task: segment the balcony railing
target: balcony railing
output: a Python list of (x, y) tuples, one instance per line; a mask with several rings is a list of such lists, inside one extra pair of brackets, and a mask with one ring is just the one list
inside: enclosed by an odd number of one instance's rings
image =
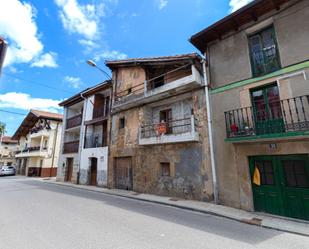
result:
[(46, 147), (34, 146), (30, 146), (32, 147), (27, 147), (21, 150), (17, 150), (15, 153), (16, 155), (28, 153), (27, 154), (34, 152), (46, 152), (48, 148)]
[(163, 97), (168, 97), (177, 92), (177, 94), (202, 86), (203, 80), (201, 74), (195, 66), (191, 64), (187, 64), (166, 73), (133, 85), (125, 89), (119, 91), (119, 89), (115, 94), (115, 101), (113, 106), (113, 110), (120, 110), (127, 109), (139, 104), (143, 104), (151, 102), (159, 99)]
[(197, 126), (197, 121), (192, 114), (192, 117), (182, 119), (172, 120), (165, 122), (158, 123), (146, 125), (141, 126), (139, 132), (139, 143), (142, 145), (160, 143), (170, 143), (190, 141), (198, 141), (198, 134), (196, 130)]
[(264, 135), (280, 133), (284, 133), (305, 131), (309, 131), (309, 95), (306, 95), (278, 101), (278, 103), (274, 103), (266, 108), (261, 109), (253, 107), (248, 107), (236, 109), (225, 112), (225, 119), (227, 135), (227, 138), (244, 137)]
[(97, 134), (93, 134), (86, 136), (85, 137), (85, 143), (84, 147), (87, 148), (93, 148), (102, 147), (106, 146), (106, 142), (104, 138), (102, 133), (95, 133)]
[(69, 142), (65, 142), (63, 145), (63, 154), (74, 153), (78, 153), (79, 147), (79, 141), (73, 141)]
[(79, 114), (77, 115), (67, 119), (66, 122), (66, 129), (68, 129), (76, 127), (80, 125), (81, 125), (82, 121), (82, 114)]
[(101, 108), (97, 108), (99, 109), (94, 109), (93, 112), (93, 119), (106, 117), (109, 113), (109, 110), (107, 109)]

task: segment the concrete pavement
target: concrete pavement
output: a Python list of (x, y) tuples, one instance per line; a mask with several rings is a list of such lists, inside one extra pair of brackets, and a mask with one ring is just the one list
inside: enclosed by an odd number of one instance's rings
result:
[(141, 194), (131, 191), (103, 188), (92, 186), (78, 185), (65, 182), (56, 182), (54, 178), (45, 178), (47, 179), (37, 178), (37, 180), (47, 183), (54, 184), (81, 189), (98, 192), (106, 194), (113, 195), (150, 202), (176, 207), (188, 210), (214, 215), (231, 219), (248, 224), (260, 226), (267, 228), (275, 229), (280, 231), (289, 232), (302, 235), (309, 236), (309, 222), (283, 217), (259, 213), (254, 212), (250, 212), (220, 205), (216, 205), (212, 203), (203, 202), (187, 200), (147, 194)]
[(30, 178), (14, 177), (0, 177), (1, 196), (0, 209), (0, 249), (55, 249), (64, 249), (68, 248), (81, 249), (140, 249), (156, 249), (160, 248), (169, 249), (191, 249), (208, 248), (237, 249), (242, 248), (249, 249), (254, 248), (277, 249), (306, 249), (309, 245), (309, 237), (253, 226), (217, 216), (185, 210), (155, 203), (132, 199), (76, 188), (55, 184), (47, 184)]

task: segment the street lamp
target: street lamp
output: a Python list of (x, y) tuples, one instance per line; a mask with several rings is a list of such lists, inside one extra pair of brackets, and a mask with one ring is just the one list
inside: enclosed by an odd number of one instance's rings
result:
[(111, 80), (112, 80), (111, 76), (106, 72), (102, 69), (96, 65), (96, 63), (92, 60), (87, 60), (87, 64), (91, 66), (96, 68), (102, 72)]

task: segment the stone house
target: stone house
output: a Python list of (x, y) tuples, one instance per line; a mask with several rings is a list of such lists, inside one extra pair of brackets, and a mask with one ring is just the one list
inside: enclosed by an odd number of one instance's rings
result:
[(106, 65), (112, 70), (113, 86), (113, 94), (111, 134), (108, 177), (108, 183), (110, 187), (137, 191), (138, 192), (149, 193), (201, 200), (211, 200), (213, 196), (211, 167), (209, 161), (209, 151), (207, 133), (204, 83), (202, 75), (201, 57), (193, 53), (182, 55), (161, 57), (141, 58), (111, 61), (106, 61)]
[(66, 100), (58, 104), (64, 107), (64, 127), (62, 136), (59, 165), (57, 175), (57, 181), (66, 181), (74, 183), (102, 186), (107, 186), (108, 145), (109, 141), (109, 132), (110, 121), (109, 121), (112, 90), (111, 81), (106, 81), (93, 87), (88, 88)]
[(58, 160), (59, 159), (60, 141), (62, 126), (62, 116), (61, 114), (35, 110), (30, 110), (30, 111), (16, 131), (12, 138), (19, 141), (19, 147), (15, 155), (17, 162), (16, 170), (18, 174), (29, 176), (49, 177), (56, 176)]
[(309, 220), (309, 83), (308, 79), (309, 69), (309, 5), (307, 0), (256, 0), (191, 37), (190, 41), (207, 57), (208, 84), (211, 88), (211, 99), (215, 156), (220, 203), (247, 210), (265, 212), (273, 214)]
[(0, 167), (3, 166), (7, 166), (16, 165), (16, 162), (15, 153), (18, 147), (18, 141), (14, 140), (10, 137), (6, 136), (2, 136), (1, 138), (0, 136)]

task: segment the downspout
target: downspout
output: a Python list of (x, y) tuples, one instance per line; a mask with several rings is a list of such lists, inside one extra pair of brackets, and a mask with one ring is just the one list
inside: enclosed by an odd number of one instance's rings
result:
[(53, 143), (53, 150), (52, 159), (52, 163), (50, 171), (50, 176), (51, 178), (54, 163), (55, 153), (56, 144), (58, 133), (59, 123), (58, 121), (56, 128), (56, 130)]
[[(85, 117), (87, 111), (88, 101), (87, 103), (87, 98), (84, 97), (82, 93), (80, 95), (82, 99), (83, 99), (85, 104), (84, 103), (82, 117), (81, 129), (81, 133), (80, 135), (81, 139), (80, 143), (79, 158), (79, 162), (77, 176), (77, 184), (79, 184), (80, 180), (80, 172), (81, 158), (81, 154), (84, 144), (84, 126), (83, 121)], [(90, 101), (92, 105), (94, 105), (91, 100)]]
[(203, 68), (203, 72), (205, 91), (205, 95), (207, 114), (208, 133), (210, 150), (211, 167), (212, 171), (213, 188), (214, 196), (214, 201), (217, 205), (218, 201), (218, 189), (217, 180), (216, 169), (214, 153), (213, 136), (212, 125), (211, 108), (210, 101), (209, 88), (209, 84), (207, 76), (206, 65), (206, 53), (205, 51), (204, 56), (204, 57), (202, 61)]

